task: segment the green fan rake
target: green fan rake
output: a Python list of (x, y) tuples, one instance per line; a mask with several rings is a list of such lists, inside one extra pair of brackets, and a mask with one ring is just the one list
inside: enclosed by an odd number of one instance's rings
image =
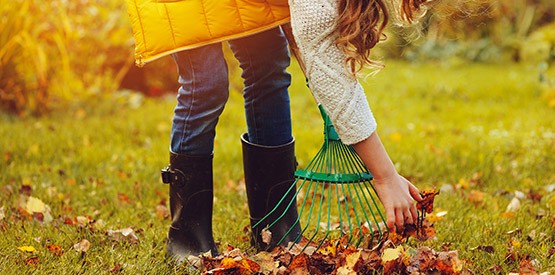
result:
[[(387, 236), (388, 231), (385, 222), (384, 216), (378, 205), (378, 197), (371, 182), (372, 176), (352, 147), (342, 143), (323, 107), (318, 105), (324, 122), (324, 143), (316, 155), (308, 164), (305, 169), (300, 169), (295, 172), (295, 181), (275, 207), (258, 223), (253, 226), (258, 226), (266, 221), (268, 231), (272, 232), (272, 226), (281, 219), (292, 205), (296, 203), (299, 210), (299, 217), (277, 245), (288, 245), (281, 243), (298, 222), (302, 226), (302, 234), (294, 241), (304, 243), (303, 251), (310, 245), (320, 248), (326, 239), (342, 238), (347, 240), (348, 244), (358, 247), (371, 247), (381, 243)], [(271, 215), (279, 217), (272, 221), (267, 220)], [(306, 238), (309, 242), (300, 242), (301, 235)], [(285, 209), (282, 213), (273, 213), (281, 209)], [(290, 196), (291, 192), (295, 192), (294, 196)], [(289, 201), (285, 198), (294, 197)]]

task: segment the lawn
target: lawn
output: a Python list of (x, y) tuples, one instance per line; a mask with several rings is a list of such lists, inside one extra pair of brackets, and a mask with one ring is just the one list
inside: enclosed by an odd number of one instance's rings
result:
[[(457, 250), (467, 269), (478, 273), (522, 271), (519, 264), (528, 260), (537, 270), (555, 272), (555, 110), (542, 95), (537, 68), (523, 65), (460, 64), (388, 62), (386, 68), (374, 77), (368, 77), (363, 80), (371, 106), (378, 121), (379, 133), (399, 171), (422, 189), (435, 187), (441, 190), (433, 215), (437, 237), (422, 243), (411, 239), (406, 246), (428, 246), (438, 250)], [(167, 187), (160, 182), (159, 170), (167, 165), (169, 136), (174, 98), (142, 98), (133, 94), (120, 93), (79, 104), (70, 104), (46, 117), (21, 119), (4, 114), (0, 117), (0, 274), (32, 273), (108, 273), (113, 272), (170, 274), (183, 272), (181, 268), (170, 268), (164, 261), (165, 237), (170, 221), (165, 212), (168, 201)], [(245, 129), (238, 73), (235, 69), (232, 73), (231, 96), (217, 128), (214, 165), (215, 185), (214, 234), (221, 247), (230, 245), (253, 253), (244, 230), (249, 218), (242, 175), (240, 135)], [(294, 81), (291, 91), (296, 154), (301, 168), (315, 154), (322, 142), (322, 123), (316, 107), (297, 66), (292, 66)], [(26, 210), (34, 207), (44, 215), (29, 215)]]

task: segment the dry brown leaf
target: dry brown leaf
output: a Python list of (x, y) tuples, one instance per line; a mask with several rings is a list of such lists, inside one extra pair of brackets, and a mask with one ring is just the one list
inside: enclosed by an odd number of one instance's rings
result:
[(106, 234), (114, 241), (118, 242), (127, 241), (133, 244), (138, 244), (139, 240), (134, 231), (132, 228), (128, 227), (129, 228), (125, 228), (117, 230), (107, 230)]
[(495, 251), (493, 246), (489, 245), (481, 245), (476, 247), (470, 248), (471, 251), (475, 250), (479, 250), (484, 251), (488, 253), (494, 253), (494, 251)]
[(74, 244), (73, 248), (78, 252), (82, 253), (86, 253), (90, 248), (91, 247), (91, 243), (88, 240), (84, 239), (78, 243)]
[(26, 184), (22, 184), (19, 191), (20, 193), (21, 194), (27, 196), (31, 196), (32, 188), (31, 186)]
[(261, 232), (262, 242), (268, 245), (269, 245), (272, 239), (272, 233), (268, 228), (264, 228)]
[(165, 219), (169, 219), (170, 217), (170, 212), (166, 206), (161, 204), (157, 204), (155, 208), (156, 215), (159, 219), (163, 220)]
[(123, 269), (123, 265), (119, 263), (117, 263), (114, 267), (110, 269), (110, 273), (112, 273), (119, 274)]
[(433, 190), (425, 190), (421, 193), (423, 200), (417, 203), (417, 209), (421, 211), (425, 211), (425, 213), (429, 213), (428, 214), (433, 212), (433, 205), (435, 196), (439, 195), (439, 190), (431, 189)]
[(538, 270), (537, 269), (534, 265), (532, 260), (527, 258), (528, 259), (522, 259), (519, 264), (519, 273), (522, 274), (539, 274)]

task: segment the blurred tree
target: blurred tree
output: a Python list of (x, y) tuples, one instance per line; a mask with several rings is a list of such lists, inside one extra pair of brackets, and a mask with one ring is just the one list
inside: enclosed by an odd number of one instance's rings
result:
[(474, 61), (521, 61), (520, 51), (528, 35), (535, 30), (555, 20), (555, 1), (551, 0), (474, 0), (470, 1), (452, 0), (441, 0), (436, 3), (422, 20), (421, 25), (423, 29), (418, 39), (406, 33), (415, 33), (414, 29), (405, 29), (393, 26), (389, 31), (392, 42), (384, 52), (388, 56), (427, 60), (446, 60), (454, 57)]

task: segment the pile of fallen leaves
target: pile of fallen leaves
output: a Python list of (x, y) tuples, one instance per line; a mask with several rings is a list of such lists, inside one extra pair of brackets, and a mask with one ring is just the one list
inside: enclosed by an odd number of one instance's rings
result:
[(414, 237), (420, 240), (424, 240), (435, 237), (433, 226), (425, 218), (426, 213), (431, 213), (433, 209), (433, 199), (439, 193), (434, 190), (423, 192), (424, 200), (418, 204), (419, 216), (418, 224), (405, 227), (404, 231), (395, 233), (391, 232), (388, 238), (372, 248), (357, 248), (349, 245), (346, 237), (335, 240), (326, 240), (322, 244), (310, 243), (305, 239), (298, 243), (284, 248), (279, 246), (270, 252), (261, 252), (251, 256), (236, 248), (230, 246), (220, 255), (216, 257), (205, 255), (198, 257), (189, 257), (187, 264), (191, 265), (207, 274), (372, 274), (377, 273), (394, 274), (408, 274), (438, 272), (442, 274), (459, 274), (464, 272), (464, 262), (458, 258), (458, 251), (437, 251), (425, 246), (413, 248), (403, 244), (410, 237)]

